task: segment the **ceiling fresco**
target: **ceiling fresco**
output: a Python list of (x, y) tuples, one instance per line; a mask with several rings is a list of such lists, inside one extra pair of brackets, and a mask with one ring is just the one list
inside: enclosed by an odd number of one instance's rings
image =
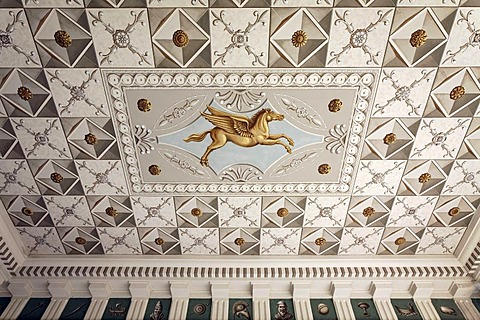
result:
[(459, 244), (472, 231), (475, 212), (480, 203), (480, 2), (471, 0), (35, 0), (0, 0), (0, 199), (30, 256), (45, 255), (344, 255), (454, 255), (462, 249)]

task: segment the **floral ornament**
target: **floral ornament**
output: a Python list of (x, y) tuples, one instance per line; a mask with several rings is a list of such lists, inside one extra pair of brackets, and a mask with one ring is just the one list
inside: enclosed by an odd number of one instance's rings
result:
[(401, 198), (396, 198), (397, 203), (396, 201), (395, 205), (401, 204), (404, 210), (403, 213), (396, 218), (391, 220), (389, 224), (393, 225), (397, 225), (402, 219), (407, 218), (414, 218), (416, 226), (424, 226), (426, 223), (426, 218), (421, 218), (418, 214), (423, 212), (425, 207), (430, 206), (435, 204), (436, 198), (434, 197), (428, 198), (422, 203), (416, 206), (410, 206), (410, 204), (406, 203), (407, 197)]
[(234, 242), (237, 246), (241, 246), (245, 244), (245, 239), (240, 237), (238, 239), (237, 237), (234, 241)]
[(394, 133), (390, 133), (386, 135), (385, 136), (383, 139), (384, 144), (389, 145), (390, 145), (396, 142), (396, 134)]
[(134, 136), (135, 136), (136, 145), (142, 155), (145, 154), (150, 154), (150, 152), (155, 149), (154, 148), (155, 138), (151, 136), (152, 131), (151, 130), (146, 128), (146, 126), (142, 125), (136, 125), (135, 128)]
[(395, 185), (389, 187), (385, 181), (386, 176), (387, 176), (396, 170), (403, 170), (402, 166), (404, 162), (395, 161), (393, 167), (388, 169), (383, 172), (378, 172), (369, 166), (371, 166), (372, 162), (368, 162), (366, 165), (364, 162), (361, 162), (361, 166), (360, 171), (367, 170), (368, 174), (371, 176), (371, 180), (365, 183), (365, 185), (361, 187), (357, 186), (356, 193), (363, 193), (366, 189), (372, 185), (380, 185), (384, 188), (384, 192), (390, 194), (394, 194)]
[(161, 171), (160, 167), (157, 165), (150, 165), (148, 171), (149, 169), (150, 174), (153, 175), (160, 175)]
[(185, 248), (184, 253), (186, 253), (190, 252), (196, 247), (200, 247), (200, 246), (209, 251), (209, 254), (216, 254), (218, 249), (210, 247), (206, 242), (207, 239), (211, 236), (215, 236), (216, 234), (217, 229), (213, 228), (212, 227), (205, 235), (201, 237), (196, 237), (188, 232), (191, 229), (181, 229), (179, 230), (181, 235), (186, 236), (192, 240), (192, 245), (191, 243), (190, 247)]
[(363, 52), (369, 56), (368, 64), (374, 63), (379, 65), (379, 61), (376, 58), (380, 56), (381, 52), (372, 53), (371, 48), (367, 44), (368, 36), (369, 32), (373, 30), (382, 22), (386, 27), (389, 23), (385, 18), (394, 10), (390, 10), (385, 13), (381, 10), (377, 11), (378, 18), (377, 21), (371, 23), (365, 28), (359, 28), (355, 29), (351, 23), (347, 22), (346, 18), (351, 13), (347, 10), (345, 10), (342, 16), (338, 11), (335, 11), (337, 18), (334, 23), (337, 27), (340, 23), (344, 24), (347, 31), (350, 35), (350, 39), (349, 43), (342, 48), (340, 52), (336, 53), (332, 51), (330, 54), (333, 58), (327, 63), (331, 63), (333, 61), (337, 64), (341, 62), (340, 57), (345, 54), (351, 49), (355, 49), (359, 48), (363, 50)]
[(465, 88), (462, 86), (455, 86), (451, 91), (449, 95), (450, 99), (455, 100), (457, 100), (461, 98), (465, 93)]
[(299, 48), (297, 47), (301, 47), (307, 44), (308, 37), (307, 36), (306, 32), (302, 30), (297, 30), (299, 31), (294, 32), (291, 39), (293, 46)]
[(480, 193), (480, 185), (477, 183), (476, 178), (480, 173), (480, 170), (475, 171), (471, 171), (469, 170), (465, 167), (466, 161), (462, 161), (464, 162), (458, 162), (454, 168), (454, 170), (460, 170), (462, 173), (464, 177), (453, 185), (446, 185), (444, 189), (445, 194), (446, 193), (452, 193), (455, 188), (461, 185), (466, 184), (470, 184), (472, 188), (474, 188), (473, 194), (474, 193)]
[(251, 64), (255, 66), (255, 65), (259, 64), (265, 67), (265, 63), (260, 59), (264, 57), (265, 53), (256, 54), (248, 42), (248, 37), (251, 32), (259, 25), (266, 26), (267, 22), (263, 19), (267, 15), (268, 11), (266, 10), (261, 13), (254, 11), (253, 14), (256, 18), (253, 23), (249, 23), (245, 29), (241, 30), (233, 30), (230, 24), (224, 21), (224, 17), (225, 11), (221, 10), (218, 16), (215, 11), (212, 11), (212, 14), (215, 19), (211, 22), (216, 27), (220, 22), (225, 26), (224, 30), (228, 32), (231, 36), (231, 43), (226, 47), (224, 52), (220, 53), (215, 50), (214, 55), (218, 57), (213, 64), (215, 65), (220, 61), (224, 66), (226, 63), (226, 57), (235, 49), (244, 48), (248, 55), (252, 55), (254, 59)]
[(25, 26), (25, 21), (21, 20), (20, 17), (24, 11), (22, 9), (16, 13), (13, 11), (9, 11), (9, 15), (13, 17), (13, 21), (6, 26), (5, 31), (0, 29), (0, 54), (2, 54), (4, 48), (11, 48), (17, 52), (17, 53), (22, 55), (26, 58), (25, 62), (28, 66), (32, 63), (38, 65), (40, 64), (31, 58), (35, 56), (34, 50), (29, 53), (25, 52), (23, 48), (22, 48), (16, 44), (12, 35), (15, 30), (16, 25), (19, 24), (22, 26)]
[(44, 246), (45, 246), (53, 250), (53, 252), (58, 253), (63, 253), (63, 251), (58, 247), (56, 247), (52, 245), (48, 242), (48, 238), (50, 235), (55, 236), (55, 228), (44, 228), (45, 233), (44, 234), (40, 236), (30, 233), (28, 229), (26, 228), (19, 228), (18, 230), (20, 234), (21, 235), (25, 235), (29, 237), (34, 240), (35, 244), (34, 243), (33, 247), (29, 247), (30, 251), (30, 253), (33, 253), (38, 252), (38, 248)]
[(105, 253), (113, 252), (114, 249), (119, 246), (123, 246), (133, 251), (132, 252), (132, 253), (137, 254), (141, 254), (141, 252), (138, 248), (131, 245), (128, 243), (127, 238), (137, 229), (133, 228), (128, 228), (128, 231), (121, 236), (113, 236), (108, 233), (106, 228), (103, 229), (103, 230), (99, 228), (98, 230), (101, 235), (105, 235), (112, 240), (113, 240), (111, 245), (110, 246), (105, 248)]
[(16, 168), (11, 171), (4, 171), (1, 167), (0, 170), (0, 175), (3, 175), (4, 180), (5, 180), (2, 186), (0, 186), (0, 193), (7, 191), (8, 187), (11, 185), (15, 184), (27, 190), (28, 193), (35, 193), (35, 187), (34, 185), (30, 186), (28, 186), (24, 183), (18, 179), (18, 175), (19, 171), (23, 169), (27, 171), (28, 169), (26, 165), (26, 161), (15, 161), (16, 167)]
[(226, 220), (221, 223), (221, 227), (229, 227), (230, 222), (234, 219), (242, 219), (249, 223), (249, 226), (252, 227), (257, 226), (258, 222), (258, 219), (253, 220), (247, 215), (247, 211), (250, 207), (259, 205), (260, 198), (250, 198), (248, 203), (241, 207), (237, 207), (230, 203), (228, 198), (219, 198), (220, 202), (220, 205), (224, 205), (228, 207), (232, 212), (230, 216)]
[(61, 110), (60, 111), (60, 116), (66, 112), (70, 115), (72, 113), (71, 108), (75, 106), (76, 102), (83, 101), (89, 106), (95, 108), (95, 115), (101, 115), (109, 116), (102, 110), (106, 107), (102, 104), (98, 105), (94, 103), (91, 99), (87, 97), (85, 90), (88, 88), (91, 83), (97, 84), (98, 80), (94, 78), (97, 70), (92, 71), (94, 72), (86, 71), (84, 72), (87, 78), (78, 86), (72, 85), (66, 80), (62, 80), (59, 73), (59, 70), (56, 70), (53, 74), (48, 71), (46, 71), (50, 76), (50, 82), (55, 83), (57, 80), (65, 89), (69, 90), (70, 96), (68, 100), (66, 105), (59, 103), (58, 106)]
[(30, 89), (24, 86), (22, 86), (17, 89), (17, 94), (22, 100), (27, 101), (31, 100), (33, 98), (33, 94)]
[(115, 190), (115, 193), (118, 194), (124, 193), (124, 187), (122, 186), (118, 187), (110, 181), (110, 175), (113, 170), (121, 170), (116, 166), (120, 163), (118, 161), (111, 163), (113, 162), (107, 161), (110, 167), (102, 172), (97, 172), (93, 169), (89, 168), (86, 161), (78, 163), (78, 167), (80, 170), (84, 169), (91, 175), (96, 179), (91, 186), (85, 186), (85, 193), (95, 193), (96, 188), (101, 185), (106, 185)]
[(277, 247), (282, 247), (287, 250), (287, 253), (296, 254), (298, 250), (287, 245), (287, 240), (293, 236), (296, 236), (300, 229), (292, 229), (289, 233), (282, 237), (278, 237), (271, 233), (271, 230), (267, 229), (268, 230), (262, 229), (263, 233), (262, 234), (262, 238), (266, 238), (267, 234), (269, 236), (271, 240), (273, 240), (271, 245), (269, 247), (263, 248), (261, 254), (269, 253), (272, 248)]
[(433, 242), (429, 243), (426, 247), (419, 247), (417, 253), (424, 253), (430, 248), (434, 246), (441, 246), (443, 249), (443, 253), (452, 253), (453, 249), (458, 245), (457, 241), (447, 245), (447, 240), (453, 236), (462, 234), (464, 229), (462, 228), (455, 228), (449, 233), (447, 235), (441, 236), (437, 234), (435, 228), (428, 228), (424, 235), (429, 235), (433, 238)]
[(152, 103), (148, 100), (144, 98), (142, 98), (137, 101), (137, 107), (140, 111), (145, 112), (146, 112), (150, 111), (152, 107)]
[(345, 148), (346, 138), (347, 134), (346, 125), (344, 124), (338, 124), (333, 127), (333, 128), (329, 130), (329, 135), (323, 140), (327, 143), (326, 145), (326, 149), (330, 151), (332, 153), (339, 154), (341, 150)]
[(304, 226), (314, 226), (316, 220), (320, 218), (327, 218), (333, 222), (334, 226), (342, 227), (342, 221), (336, 213), (338, 207), (346, 205), (346, 201), (348, 201), (348, 198), (338, 198), (336, 203), (325, 207), (322, 203), (322, 199), (318, 197), (314, 198), (308, 198), (308, 205), (314, 206), (318, 209), (318, 213), (314, 217), (307, 219), (305, 219)]
[(350, 235), (353, 241), (354, 242), (350, 243), (347, 247), (342, 248), (339, 252), (340, 254), (343, 253), (348, 253), (349, 250), (354, 247), (361, 247), (365, 249), (366, 253), (375, 254), (375, 247), (371, 247), (367, 242), (369, 238), (376, 236), (378, 236), (383, 230), (383, 228), (373, 228), (371, 233), (366, 234), (365, 236), (358, 235), (353, 231), (357, 231), (355, 230), (361, 228), (345, 228), (344, 231), (344, 238), (346, 235)]
[(123, 29), (115, 29), (109, 24), (105, 23), (102, 19), (103, 15), (104, 15), (103, 11), (99, 11), (96, 16), (93, 12), (89, 12), (90, 16), (93, 18), (92, 25), (96, 26), (100, 23), (104, 26), (106, 31), (112, 35), (113, 44), (109, 48), (109, 52), (105, 53), (99, 52), (100, 55), (104, 57), (100, 62), (100, 64), (104, 64), (106, 61), (108, 64), (112, 64), (111, 55), (115, 53), (118, 49), (127, 49), (133, 54), (137, 56), (139, 60), (137, 64), (142, 65), (145, 63), (150, 64), (152, 63), (147, 60), (148, 52), (140, 53), (130, 42), (130, 34), (134, 31), (137, 24), (144, 26), (145, 22), (141, 20), (144, 14), (145, 14), (145, 10), (141, 10), (138, 14), (132, 10), (130, 13), (134, 18), (133, 22), (127, 25), (127, 27)]
[(431, 178), (432, 177), (430, 173), (426, 172), (428, 173), (424, 173), (419, 176), (418, 181), (423, 184), (427, 183)]
[(385, 77), (382, 78), (382, 82), (390, 81), (392, 86), (396, 91), (394, 96), (387, 100), (386, 104), (380, 105), (375, 105), (376, 110), (374, 111), (373, 115), (385, 113), (385, 109), (391, 105), (396, 102), (404, 102), (408, 108), (409, 107), (411, 111), (407, 112), (409, 116), (413, 115), (420, 116), (419, 111), (422, 105), (414, 105), (414, 101), (410, 97), (412, 89), (420, 85), (423, 81), (430, 82), (430, 76), (434, 71), (427, 72), (427, 70), (422, 70), (422, 76), (418, 79), (413, 80), (409, 85), (400, 85), (399, 81), (394, 79), (395, 71), (390, 72), (383, 70)]
[(438, 132), (436, 128), (433, 126), (434, 120), (429, 120), (431, 121), (424, 120), (420, 130), (429, 129), (432, 140), (421, 148), (414, 148), (412, 153), (410, 157), (420, 157), (424, 151), (434, 146), (440, 146), (445, 153), (443, 156), (445, 158), (447, 157), (454, 158), (454, 154), (455, 148), (451, 149), (448, 146), (447, 140), (450, 135), (454, 133), (458, 129), (465, 129), (469, 122), (469, 119), (458, 119), (456, 126), (452, 127), (445, 131)]
[(411, 34), (411, 37), (409, 41), (411, 46), (415, 48), (417, 48), (425, 44), (425, 43), (427, 39), (427, 35), (426, 31), (422, 29), (419, 29), (417, 30)]
[(301, 157), (297, 158), (293, 158), (290, 162), (286, 164), (281, 166), (275, 173), (278, 174), (286, 173), (292, 169), (298, 168), (309, 161), (317, 156), (317, 152), (311, 152), (305, 154)]
[(187, 46), (189, 42), (189, 38), (186, 32), (182, 30), (178, 30), (176, 31), (175, 31), (172, 37), (172, 40), (175, 46), (182, 48)]
[(467, 12), (460, 10), (460, 14), (461, 18), (457, 21), (457, 25), (465, 21), (467, 25), (467, 29), (471, 34), (468, 39), (464, 44), (460, 46), (458, 50), (453, 53), (451, 49), (446, 52), (447, 58), (442, 62), (445, 63), (449, 60), (452, 64), (456, 62), (456, 56), (461, 53), (465, 52), (469, 47), (480, 49), (480, 29), (476, 29), (474, 21), (470, 21), (470, 18), (473, 12), (473, 9)]
[(70, 35), (66, 31), (62, 30), (59, 30), (55, 32), (54, 37), (55, 41), (60, 47), (67, 48), (72, 44), (72, 39)]
[(330, 173), (331, 169), (331, 166), (328, 164), (321, 164), (318, 168), (318, 172), (323, 175)]

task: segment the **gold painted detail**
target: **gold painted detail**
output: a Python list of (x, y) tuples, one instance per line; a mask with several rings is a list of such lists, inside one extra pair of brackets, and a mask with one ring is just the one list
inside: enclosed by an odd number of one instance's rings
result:
[(407, 241), (406, 240), (404, 237), (400, 237), (396, 239), (394, 243), (398, 246), (403, 244)]
[(152, 106), (151, 102), (149, 100), (142, 98), (137, 101), (137, 106), (139, 110), (143, 112), (147, 112), (151, 110)]
[(325, 244), (326, 243), (326, 239), (322, 237), (318, 237), (320, 238), (315, 239), (315, 243), (317, 246), (321, 246)]
[(425, 173), (421, 174), (418, 180), (421, 183), (427, 183), (431, 178), (431, 174), (429, 173)]
[(26, 216), (32, 216), (33, 214), (33, 210), (31, 208), (27, 207), (23, 207), (21, 210), (22, 214), (24, 214)]
[(76, 237), (75, 240), (76, 243), (80, 245), (82, 245), (86, 244), (87, 240), (82, 237)]
[(339, 99), (334, 99), (330, 101), (328, 105), (328, 108), (330, 112), (335, 112), (333, 113), (340, 111), (343, 106), (343, 102)]
[(65, 31), (63, 30), (59, 30), (55, 32), (54, 37), (55, 41), (60, 47), (67, 48), (72, 44), (72, 40), (71, 36)]
[(372, 207), (366, 207), (363, 211), (362, 213), (364, 217), (369, 217), (373, 215), (374, 213), (375, 215), (375, 209)]
[(390, 133), (386, 135), (385, 136), (383, 140), (384, 144), (389, 145), (390, 145), (396, 142), (396, 134), (394, 133)]
[(191, 214), (195, 217), (199, 217), (203, 215), (203, 213), (201, 209), (199, 208), (194, 208), (191, 210)]
[(159, 237), (154, 240), (155, 244), (160, 246), (164, 244), (165, 243), (163, 239)]
[[(258, 145), (265, 145), (272, 146), (278, 144), (282, 145), (288, 153), (292, 153), (290, 146), (294, 145), (294, 141), (290, 137), (285, 134), (271, 134), (269, 130), (268, 123), (272, 121), (283, 121), (284, 115), (276, 113), (270, 109), (262, 109), (249, 118), (243, 115), (232, 114), (218, 110), (210, 106), (206, 106), (210, 114), (201, 112), (201, 115), (216, 127), (209, 130), (199, 133), (192, 134), (183, 140), (186, 142), (202, 142), (209, 133), (212, 141), (202, 156), (200, 163), (204, 166), (208, 166), (208, 157), (212, 151), (222, 148), (229, 140), (239, 146), (248, 148)], [(279, 139), (287, 139), (289, 146)]]
[(302, 30), (298, 30), (294, 32), (291, 39), (293, 46), (298, 48), (303, 46), (306, 45), (308, 38), (306, 32)]
[(321, 164), (318, 168), (318, 172), (323, 175), (330, 173), (331, 169), (331, 166), (328, 164)]
[(450, 95), (450, 99), (455, 100), (457, 100), (461, 98), (465, 93), (465, 88), (462, 86), (455, 86), (451, 91), (449, 97)]
[(417, 30), (411, 34), (410, 41), (409, 41), (411, 46), (415, 48), (417, 48), (425, 44), (425, 43), (427, 39), (427, 35), (426, 31), (422, 29), (419, 29)]
[(182, 30), (178, 30), (176, 31), (175, 31), (172, 37), (172, 40), (175, 46), (182, 48), (188, 45), (189, 41), (189, 38), (186, 32)]
[(96, 144), (98, 142), (97, 138), (94, 134), (90, 133), (89, 133), (85, 135), (85, 139), (84, 139), (87, 144), (92, 145)]
[(19, 97), (23, 100), (27, 101), (32, 99), (33, 98), (33, 94), (30, 89), (24, 86), (22, 86), (18, 88), (17, 93)]
[(118, 213), (116, 209), (112, 207), (107, 207), (105, 210), (105, 212), (108, 216), (115, 217), (119, 214)]
[(452, 208), (448, 211), (448, 215), (453, 217), (454, 216), (455, 216), (460, 213), (460, 208), (458, 207), (454, 207)]
[(277, 216), (281, 217), (282, 218), (286, 217), (287, 215), (288, 217), (289, 211), (287, 208), (281, 208), (277, 210)]
[(153, 175), (160, 175), (161, 171), (160, 167), (157, 165), (150, 165), (148, 171), (149, 169), (150, 174)]
[(57, 183), (61, 183), (63, 180), (64, 179), (62, 175), (56, 172), (52, 173), (50, 177), (53, 182)]
[(241, 246), (245, 244), (245, 239), (240, 237), (238, 239), (237, 237), (234, 241), (234, 242), (237, 246)]

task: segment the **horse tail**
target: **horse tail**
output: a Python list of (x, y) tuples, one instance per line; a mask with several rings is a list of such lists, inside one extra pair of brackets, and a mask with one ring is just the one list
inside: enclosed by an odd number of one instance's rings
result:
[(186, 142), (191, 142), (191, 141), (195, 142), (199, 142), (203, 141), (208, 133), (210, 133), (211, 130), (208, 130), (200, 134), (192, 134), (183, 140)]

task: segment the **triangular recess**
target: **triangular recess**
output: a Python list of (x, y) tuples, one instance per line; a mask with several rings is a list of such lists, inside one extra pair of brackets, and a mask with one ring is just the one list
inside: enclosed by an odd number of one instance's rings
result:
[[(328, 35), (318, 23), (308, 10), (301, 8), (277, 29), (271, 37), (271, 41), (275, 48), (279, 50), (283, 56), (284, 56), (296, 67), (300, 67), (326, 44), (328, 40)], [(307, 41), (305, 45), (300, 47), (295, 47), (292, 43), (292, 37), (295, 32), (302, 30), (307, 34)]]
[[(170, 234), (158, 228), (154, 228), (144, 236), (141, 240), (142, 245), (147, 246), (148, 250), (152, 250), (160, 254), (166, 254), (179, 244), (179, 240)], [(163, 240), (163, 244), (159, 245), (154, 241), (159, 238)]]
[[(98, 125), (92, 121), (88, 119), (83, 119), (74, 127), (68, 137), (69, 142), (76, 146), (77, 148), (93, 158), (98, 159), (102, 157), (112, 146), (115, 142), (115, 138), (105, 130)], [(94, 134), (97, 140), (95, 144), (88, 144), (85, 140), (85, 136), (88, 134)]]
[[(16, 224), (16, 226), (36, 226), (44, 219), (46, 214), (47, 214), (47, 210), (43, 207), (35, 202), (28, 199), (24, 197), (17, 197), (9, 207), (8, 211), (11, 215), (16, 217), (19, 220), (23, 222), (23, 224)], [(22, 211), (23, 208), (27, 208), (31, 210), (32, 214), (30, 215), (25, 215)]]
[[(429, 190), (430, 190), (444, 181), (445, 181), (446, 177), (445, 173), (441, 169), (434, 161), (428, 161), (409, 171), (402, 179), (409, 188), (411, 190), (418, 195), (423, 194)], [(432, 177), (425, 183), (420, 183), (419, 178), (423, 173), (429, 173)]]
[[(96, 202), (92, 210), (93, 215), (96, 225), (100, 227), (118, 227), (120, 226), (125, 227), (129, 227), (136, 226), (132, 210), (120, 202), (113, 198), (107, 196), (103, 198)], [(111, 216), (106, 213), (106, 209), (110, 207), (116, 210), (116, 216)]]
[[(403, 228), (392, 233), (385, 237), (381, 242), (392, 254), (399, 254), (406, 251), (419, 242), (419, 237), (407, 227), (408, 228)], [(404, 238), (405, 242), (399, 245), (395, 244), (395, 241), (400, 238)], [(415, 249), (411, 250), (410, 254), (414, 253)]]
[[(45, 105), (50, 96), (50, 94), (46, 88), (26, 74), (19, 70), (16, 69), (12, 71), (4, 82), (0, 90), (0, 95), (2, 96), (12, 103), (12, 105), (31, 116), (36, 116)], [(18, 94), (18, 90), (21, 86), (28, 88), (32, 93), (32, 98), (29, 100), (23, 100)]]
[[(75, 66), (86, 50), (90, 47), (92, 39), (90, 35), (87, 31), (68, 16), (62, 12), (57, 10), (52, 10), (48, 16), (46, 17), (41, 26), (35, 35), (35, 39), (42, 47), (59, 60), (71, 67)], [(54, 34), (59, 30), (66, 31), (71, 37), (73, 39), (71, 45), (66, 48), (62, 47), (55, 42)]]
[[(62, 242), (74, 250), (83, 254), (87, 254), (91, 252), (94, 248), (98, 246), (100, 242), (97, 235), (94, 236), (96, 230), (92, 228), (92, 232), (88, 232), (79, 228), (73, 228), (67, 233), (66, 233), (62, 239)], [(77, 243), (76, 240), (77, 237), (80, 237), (86, 240), (86, 243), (82, 245)]]
[[(458, 113), (463, 109), (470, 106), (474, 110), (470, 110), (471, 115), (475, 114), (476, 110), (476, 106), (473, 102), (480, 99), (480, 87), (476, 78), (472, 73), (470, 69), (464, 68), (448, 78), (432, 91), (432, 97), (443, 113), (447, 116), (452, 116)], [(456, 86), (462, 86), (465, 90), (465, 94), (457, 100), (450, 99), (450, 93)]]
[[(383, 160), (384, 159), (388, 158), (397, 153), (413, 141), (413, 136), (408, 130), (398, 119), (393, 119), (380, 126), (367, 137), (367, 142)], [(386, 144), (384, 141), (385, 136), (391, 133), (394, 133), (396, 138), (395, 142), (391, 144)]]
[[(460, 196), (449, 201), (443, 204), (436, 209), (435, 208), (434, 214), (442, 223), (444, 226), (465, 227), (467, 226), (469, 220), (471, 220), (467, 218), (472, 215), (475, 210), (471, 203), (462, 196)], [(452, 208), (459, 208), (459, 212), (454, 215), (448, 214)]]
[[(78, 181), (78, 176), (63, 166), (58, 163), (54, 161), (48, 161), (42, 166), (34, 178), (49, 189), (63, 195), (67, 194)], [(58, 173), (64, 178), (60, 183), (56, 183), (51, 180), (51, 173)]]
[[(380, 219), (388, 215), (389, 211), (387, 207), (376, 197), (370, 197), (357, 204), (349, 210), (349, 216), (357, 223), (364, 227), (369, 226), (374, 226), (373, 224)], [(365, 217), (363, 214), (364, 210), (369, 207), (374, 208), (375, 213), (369, 216)]]
[[(425, 8), (410, 19), (396, 31), (392, 35), (389, 41), (407, 65), (411, 68), (430, 55), (437, 49), (447, 41), (448, 34), (447, 33), (433, 11), (429, 8)], [(410, 43), (411, 34), (420, 29), (423, 29), (427, 34), (427, 39), (425, 43), (419, 47), (413, 47)]]
[[(259, 244), (259, 240), (252, 235), (248, 232), (242, 229), (236, 229), (230, 233), (225, 236), (220, 242), (228, 249), (233, 252), (239, 255), (245, 254), (253, 248)], [(235, 244), (235, 239), (242, 238), (245, 240), (244, 244), (240, 245)]]
[[(181, 221), (178, 222), (179, 227), (184, 227), (188, 225), (198, 227), (207, 227), (208, 222), (209, 222), (217, 215), (217, 211), (212, 207), (202, 200), (196, 197), (193, 197), (182, 204), (182, 206), (178, 208), (177, 213), (180, 218), (184, 220), (187, 225), (181, 223)], [(191, 214), (193, 208), (199, 208), (202, 212), (201, 216), (197, 217)]]
[(468, 149), (477, 159), (480, 158), (480, 127), (479, 127), (464, 139), (465, 144), (467, 145)]
[[(171, 59), (177, 63), (180, 67), (186, 67), (203, 51), (210, 41), (208, 34), (184, 11), (181, 8), (171, 13), (159, 27), (158, 29), (152, 37), (152, 41)], [(189, 41), (187, 46), (183, 47), (177, 47), (172, 40), (173, 34), (178, 30), (182, 30), (188, 35)]]
[[(302, 220), (297, 218), (302, 217), (303, 210), (299, 207), (292, 201), (285, 197), (283, 197), (269, 204), (270, 205), (263, 210), (263, 215), (271, 222), (278, 227), (287, 227), (285, 226), (294, 227), (302, 227)], [(288, 211), (288, 215), (284, 217), (280, 217), (277, 213), (280, 208), (286, 208)]]
[(7, 131), (0, 127), (0, 158), (5, 158), (15, 146), (17, 144), (17, 140), (16, 137)]
[[(336, 254), (338, 250), (338, 246), (340, 241), (338, 237), (328, 230), (324, 228), (322, 228), (305, 237), (301, 242), (307, 249), (317, 255), (326, 254)], [(315, 240), (319, 238), (323, 238), (327, 241), (320, 246), (315, 243)]]

